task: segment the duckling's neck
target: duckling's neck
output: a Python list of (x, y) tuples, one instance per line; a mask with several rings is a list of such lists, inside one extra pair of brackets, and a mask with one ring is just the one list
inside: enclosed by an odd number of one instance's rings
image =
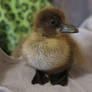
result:
[(55, 38), (59, 36), (61, 35), (57, 33), (55, 29), (51, 29), (43, 28), (45, 29), (39, 28), (34, 28), (34, 32), (38, 34), (38, 35), (43, 37), (46, 38)]

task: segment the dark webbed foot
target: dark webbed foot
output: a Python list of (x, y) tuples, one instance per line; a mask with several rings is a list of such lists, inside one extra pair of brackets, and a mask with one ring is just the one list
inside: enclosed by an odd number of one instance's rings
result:
[(49, 75), (49, 79), (52, 85), (60, 85), (64, 86), (68, 84), (68, 70), (64, 70), (66, 71), (60, 73), (54, 74)]
[(49, 81), (50, 81), (52, 85), (59, 85), (66, 86), (68, 83), (68, 70), (65, 70), (65, 71), (54, 74), (50, 74), (37, 70), (35, 75), (32, 81), (32, 84), (41, 84), (41, 85), (45, 84)]
[(49, 80), (45, 73), (41, 71), (37, 70), (36, 69), (36, 73), (32, 81), (32, 84), (37, 84), (37, 83), (42, 85), (43, 84), (47, 83)]

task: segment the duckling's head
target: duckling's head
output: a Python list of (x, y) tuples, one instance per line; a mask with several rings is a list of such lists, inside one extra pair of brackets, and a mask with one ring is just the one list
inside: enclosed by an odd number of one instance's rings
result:
[(60, 9), (56, 8), (43, 8), (45, 9), (41, 9), (36, 15), (34, 19), (34, 22), (33, 27), (36, 32), (40, 32), (43, 36), (50, 37), (57, 37), (64, 33), (77, 33), (78, 32), (77, 28), (76, 28), (72, 25), (66, 23), (66, 20), (64, 14)]

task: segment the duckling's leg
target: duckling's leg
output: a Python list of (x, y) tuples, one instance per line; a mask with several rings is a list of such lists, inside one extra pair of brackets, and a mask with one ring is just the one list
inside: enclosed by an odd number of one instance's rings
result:
[(37, 70), (36, 69), (36, 73), (32, 81), (32, 84), (37, 84), (37, 83), (42, 85), (48, 82), (49, 80), (47, 76), (46, 76), (44, 72)]
[(68, 83), (68, 70), (66, 70), (64, 71), (56, 74), (52, 74), (48, 75), (49, 77), (49, 79), (52, 85), (55, 85), (60, 84), (58, 85), (66, 86)]

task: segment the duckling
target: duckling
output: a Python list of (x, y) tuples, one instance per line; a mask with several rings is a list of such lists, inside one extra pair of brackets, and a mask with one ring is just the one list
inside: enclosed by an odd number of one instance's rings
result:
[(64, 13), (59, 9), (57, 8), (45, 8), (43, 9), (42, 9), (36, 14), (34, 19), (32, 32), (28, 37), (24, 39), (23, 43), (19, 46), (17, 46), (21, 48), (17, 48), (12, 55), (16, 57), (16, 56), (20, 56), (18, 55), (18, 51), (20, 53), (21, 51), (21, 54), (26, 61), (28, 65), (36, 69), (36, 73), (32, 81), (32, 84), (36, 84), (38, 83), (43, 85), (44, 84), (50, 81), (52, 85), (58, 85), (56, 84), (63, 85), (61, 86), (67, 85), (68, 81), (68, 74), (69, 70), (75, 61), (74, 58), (79, 58), (79, 61), (77, 62), (81, 63), (82, 61), (82, 60), (79, 48), (77, 44), (71, 36), (70, 34), (73, 33), (77, 33), (78, 31), (78, 29), (74, 26), (70, 24), (67, 23), (66, 20)]

